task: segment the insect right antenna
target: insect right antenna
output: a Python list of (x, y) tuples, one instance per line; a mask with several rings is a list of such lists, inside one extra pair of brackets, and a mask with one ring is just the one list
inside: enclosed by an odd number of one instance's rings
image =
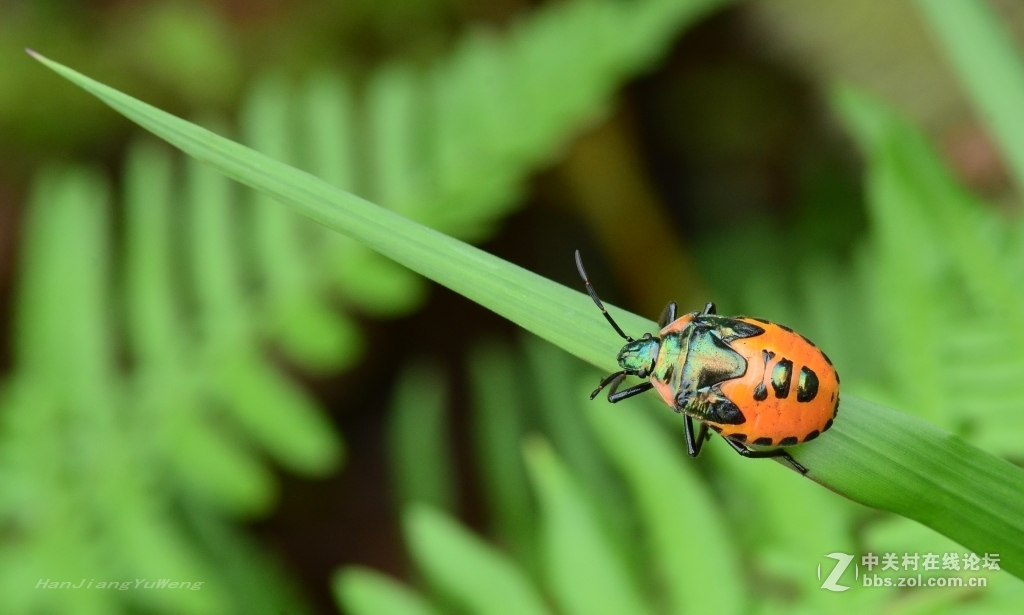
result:
[(583, 266), (579, 250), (575, 250), (575, 258), (579, 274), (585, 283), (588, 292), (590, 296), (601, 311), (607, 320), (619, 335), (629, 342), (633, 342), (635, 340), (624, 333), (611, 316), (603, 305), (591, 283), (588, 278)]

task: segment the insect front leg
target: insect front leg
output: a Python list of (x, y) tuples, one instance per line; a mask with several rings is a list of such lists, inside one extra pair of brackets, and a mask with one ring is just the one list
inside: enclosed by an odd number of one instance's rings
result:
[(617, 387), (619, 382), (625, 377), (625, 371), (620, 371), (611, 374), (601, 380), (598, 386), (590, 395), (590, 400), (595, 399), (598, 394), (607, 386), (612, 383), (614, 387)]
[(650, 390), (653, 386), (649, 381), (628, 388), (622, 391), (616, 391), (619, 385), (624, 379), (619, 379), (613, 382), (609, 390), (608, 399), (609, 403), (615, 403)]

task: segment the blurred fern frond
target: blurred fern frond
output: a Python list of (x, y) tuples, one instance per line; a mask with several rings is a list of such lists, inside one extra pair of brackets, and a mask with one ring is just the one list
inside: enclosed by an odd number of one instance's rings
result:
[[(265, 457), (297, 473), (320, 476), (339, 465), (343, 446), (317, 403), (264, 353), (269, 343), (308, 372), (332, 373), (352, 365), (362, 353), (361, 333), (352, 314), (392, 318), (417, 308), (425, 298), (425, 282), (355, 242), (325, 231), (256, 193), (240, 193), (228, 179), (195, 162), (178, 163), (165, 149), (141, 141), (128, 149), (121, 184), (125, 215), (123, 280), (110, 280), (109, 191), (95, 174), (77, 170), (44, 173), (38, 180), (26, 235), (15, 372), (4, 388), (0, 455), (2, 536), (0, 596), (8, 612), (105, 613), (131, 608), (163, 613), (277, 612), (302, 608), (284, 582), (223, 520), (267, 512), (277, 487)], [(551, 4), (517, 21), (506, 35), (475, 29), (446, 58), (424, 68), (401, 61), (372, 72), (362, 88), (346, 75), (323, 71), (294, 82), (279, 74), (264, 75), (244, 101), (237, 131), (247, 144), (450, 234), (480, 241), (518, 203), (525, 179), (606, 108), (616, 86), (657, 61), (679, 29), (722, 2), (717, 0), (615, 2), (610, 1)], [(33, 590), (39, 579), (76, 582), (81, 575), (102, 583), (146, 577), (204, 582), (204, 591), (163, 593), (49, 593)], [(117, 316), (126, 314), (124, 352)]]
[[(980, 200), (957, 183), (923, 133), (877, 100), (849, 89), (836, 96), (836, 106), (866, 156), (869, 237), (849, 253), (821, 248), (803, 216), (796, 228), (747, 228), (709, 238), (707, 264), (729, 312), (755, 313), (798, 326), (830, 351), (848, 390), (888, 401), (958, 432), (997, 454), (1020, 458), (1024, 396), (1016, 385), (1024, 374), (1020, 286), (1024, 250), (1022, 221)], [(705, 486), (699, 476), (677, 483), (688, 471), (678, 439), (661, 454), (656, 424), (633, 412), (640, 399), (612, 408), (599, 403), (587, 412), (604, 452), (622, 474), (633, 497), (629, 507), (636, 538), (657, 537), (648, 547), (647, 593), (642, 600), (661, 605), (665, 612), (726, 611), (743, 605), (703, 604), (706, 593), (687, 594), (685, 567), (700, 557), (698, 574), (716, 568), (715, 588), (729, 578), (736, 586), (716, 596), (754, 596), (754, 610), (765, 613), (1002, 613), (1024, 595), (1020, 582), (998, 573), (984, 593), (967, 588), (941, 593), (912, 593), (854, 587), (842, 594), (825, 593), (807, 568), (830, 552), (867, 553), (958, 553), (963, 547), (906, 518), (868, 517), (863, 509), (796, 479), (773, 464), (752, 464), (715, 445), (709, 448), (711, 482)], [(567, 551), (598, 550), (608, 539), (590, 535), (583, 544), (552, 554), (543, 528), (561, 513), (527, 503), (518, 505), (530, 520), (509, 532), (506, 511), (492, 506), (498, 543), (519, 557), (522, 566), (562, 613), (599, 612), (603, 605), (616, 603), (619, 583), (597, 574), (581, 574), (565, 584), (562, 575), (585, 565), (559, 566)], [(557, 432), (536, 419), (517, 398), (542, 380), (536, 380), (512, 396), (506, 383), (518, 352), (491, 348), (471, 359), (479, 382), (494, 382), (504, 394), (477, 394), (478, 410), (492, 407), (502, 425), (529, 425), (545, 430), (568, 461), (574, 447), (560, 445)], [(437, 547), (435, 557), (421, 555), (424, 527), (407, 527), (407, 540), (432, 592), (453, 600), (468, 612), (488, 615), (501, 610), (473, 604), (466, 589), (433, 569), (444, 566), (454, 570), (467, 563), (439, 560), (443, 551), (458, 560), (454, 547)], [(508, 446), (490, 437), (481, 452), (490, 502), (518, 502)], [(357, 589), (381, 591), (382, 580), (357, 579), (347, 572), (339, 575), (338, 600), (356, 615), (372, 615), (348, 597)], [(549, 385), (564, 388), (561, 416), (573, 417), (586, 389), (573, 392), (564, 371), (548, 367)], [(584, 533), (588, 516), (577, 512), (573, 523), (559, 525), (561, 536)], [(673, 557), (672, 548), (704, 538), (704, 548)], [(539, 572), (519, 554), (540, 543)], [(619, 604), (616, 612), (646, 613), (649, 604)], [(560, 594), (582, 589), (585, 608)], [(826, 192), (815, 206), (825, 211), (837, 204)], [(589, 504), (607, 519), (609, 512), (592, 493)], [(659, 525), (659, 508), (670, 508), (671, 524)], [(729, 538), (715, 537), (714, 526), (725, 521)], [(615, 567), (628, 569), (629, 556), (620, 550)], [(552, 497), (539, 479), (535, 486), (540, 500)], [(495, 587), (508, 582), (495, 576), (477, 580)], [(520, 439), (524, 428), (508, 429), (507, 439)], [(670, 502), (681, 493), (693, 494), (692, 501)], [(527, 454), (534, 468), (538, 465), (535, 446)], [(509, 407), (518, 408), (518, 420), (508, 420)], [(746, 553), (739, 566), (730, 553)], [(580, 471), (578, 484), (593, 486)], [(675, 534), (689, 523), (700, 528)], [(757, 257), (765, 254), (778, 255), (777, 261)]]
[[(1014, 457), (1023, 455), (1020, 411), (1024, 398), (1016, 384), (1024, 375), (1024, 297), (1019, 290), (1024, 253), (1019, 215), (1002, 212), (959, 185), (922, 132), (878, 100), (854, 89), (840, 89), (835, 105), (868, 160), (865, 197), (870, 233), (849, 256), (809, 246), (801, 229), (781, 228), (774, 233), (748, 231), (713, 237), (706, 244), (716, 248), (708, 265), (725, 271), (731, 262), (766, 253), (786, 255), (785, 259), (711, 277), (716, 280), (729, 311), (760, 314), (793, 325), (827, 349), (842, 374), (844, 388), (907, 410), (969, 438), (994, 453)], [(797, 263), (795, 267), (780, 266), (787, 261)]]
[[(102, 590), (102, 586), (158, 578), (204, 583), (214, 572), (187, 546), (189, 542), (164, 503), (154, 497), (145, 457), (134, 439), (128, 412), (129, 388), (118, 373), (111, 332), (109, 244), (107, 186), (95, 172), (51, 168), (40, 175), (34, 192), (25, 229), (24, 262), (17, 308), (18, 334), (16, 345), (17, 370), (6, 386), (3, 405), (2, 473), (4, 477), (0, 508), (5, 531), (1, 587), (6, 611), (16, 613), (40, 612), (97, 613), (118, 611), (127, 594)], [(145, 611), (223, 613), (228, 597), (220, 587), (204, 592), (133, 592), (127, 600)], [(78, 591), (60, 588), (60, 582), (79, 587)], [(99, 590), (87, 591), (86, 584), (98, 585)]]
[(1024, 259), (1024, 246), (1019, 242), (1021, 223), (974, 196), (956, 182), (924, 135), (876, 100), (846, 89), (837, 98), (837, 105), (868, 158), (867, 199), (872, 222), (871, 294), (873, 314), (887, 340), (885, 361), (895, 393), (906, 409), (966, 435), (997, 454), (1016, 456), (1023, 454), (1024, 421), (1019, 410), (1024, 404), (1024, 396), (1017, 385), (1024, 374), (1024, 295), (1021, 291), (1019, 263)]
[[(989, 591), (950, 591), (914, 597), (892, 588), (864, 588), (850, 576), (851, 590), (840, 594), (822, 590), (813, 568), (831, 552), (895, 552), (957, 551), (957, 544), (907, 519), (882, 519), (773, 463), (744, 460), (715, 439), (707, 447), (706, 459), (688, 459), (678, 420), (658, 399), (641, 397), (614, 405), (587, 399), (597, 374), (563, 353), (529, 336), (519, 348), (491, 341), (479, 345), (466, 356), (471, 377), (477, 475), (489, 515), (488, 532), (481, 537), (460, 524), (451, 510), (443, 511), (396, 491), (396, 503), (404, 510), (406, 543), (423, 582), (417, 589), (365, 568), (345, 568), (334, 579), (338, 604), (350, 615), (441, 612), (448, 607), (473, 615), (537, 614), (756, 613), (956, 613), (968, 598), (974, 613), (999, 613), (1024, 590), (1018, 581), (1000, 573), (990, 579)], [(579, 471), (571, 460), (574, 444), (563, 441), (542, 416), (546, 411), (558, 412), (597, 453), (593, 462), (625, 488), (615, 507), (600, 493), (609, 487), (593, 470)], [(448, 463), (434, 455), (423, 453), (395, 464), (400, 484), (416, 475), (437, 474), (431, 467)], [(526, 366), (545, 353), (544, 365), (560, 376), (546, 383)], [(423, 418), (422, 431), (442, 447), (445, 436), (433, 416)], [(397, 409), (407, 431), (416, 414)], [(625, 523), (619, 527), (614, 519), (625, 514)], [(558, 399), (550, 410), (537, 408)]]

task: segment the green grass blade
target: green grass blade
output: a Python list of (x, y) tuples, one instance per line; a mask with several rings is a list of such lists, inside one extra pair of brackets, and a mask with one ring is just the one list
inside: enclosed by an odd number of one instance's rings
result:
[(513, 560), (471, 533), (443, 514), (424, 506), (415, 506), (407, 514), (405, 520), (406, 535), (413, 557), (422, 573), (441, 592), (452, 599), (468, 613), (475, 615), (549, 615), (549, 611), (540, 595)]
[[(47, 65), (171, 144), (241, 183), (265, 192), (324, 225), (355, 238), (401, 264), (489, 308), (577, 356), (610, 370), (614, 365), (614, 357), (621, 345), (587, 296), (505, 262), (474, 247), (413, 222), (300, 171), (134, 99), (40, 56)], [(613, 308), (620, 325), (633, 332), (653, 329), (650, 321)], [(552, 314), (558, 314), (558, 322), (571, 325), (552, 327)], [(567, 257), (567, 267), (572, 268), (571, 257)]]
[[(327, 182), (349, 191), (358, 192), (359, 160), (359, 139), (357, 107), (350, 83), (341, 76), (326, 72), (318, 72), (307, 80), (300, 94), (301, 103), (299, 112), (303, 167)], [(331, 261), (332, 266), (321, 268), (322, 284), (335, 287), (346, 303), (353, 304), (363, 311), (378, 316), (395, 316), (407, 313), (423, 303), (426, 285), (422, 279), (351, 238), (320, 228), (322, 232), (321, 258)]]
[(919, 521), (976, 552), (1006, 553), (1006, 569), (1020, 577), (1024, 571), (1024, 566), (1009, 559), (1021, 556), (1024, 533), (1021, 495), (1024, 491), (1024, 471), (1004, 460), (984, 453), (961, 439), (922, 420), (851, 396), (843, 396), (842, 410), (830, 437), (798, 448), (800, 462), (811, 468), (814, 480), (847, 497), (872, 507), (888, 510)]
[[(160, 137), (238, 181), (269, 194), (328, 227), (351, 236), (400, 263), (490, 309), (573, 354), (601, 368), (611, 370), (621, 342), (609, 328), (588, 297), (388, 211), (303, 173), (109, 88), (55, 62), (36, 56), (40, 61)], [(809, 477), (851, 499), (917, 519), (976, 552), (1001, 552), (1006, 570), (1024, 576), (1024, 470), (967, 445), (961, 439), (915, 418), (844, 395), (843, 410), (833, 429), (818, 440), (794, 449), (794, 455), (812, 470)], [(620, 325), (633, 334), (656, 330), (653, 322), (611, 307)]]
[(354, 97), (349, 82), (339, 75), (326, 71), (313, 73), (305, 82), (299, 94), (299, 132), (303, 146), (303, 167), (310, 169), (312, 173), (331, 184), (350, 191), (356, 191), (358, 153), (356, 147), (357, 124)]
[[(254, 240), (267, 321), (264, 326), (287, 354), (305, 367), (324, 374), (351, 365), (361, 353), (362, 342), (360, 333), (354, 322), (335, 311), (318, 294), (314, 278), (313, 253), (307, 247), (315, 235), (308, 220), (262, 193), (251, 191)], [(283, 75), (275, 74), (262, 79), (249, 96), (242, 110), (240, 120), (244, 141), (258, 151), (289, 164), (296, 164), (297, 158), (292, 118), (297, 112), (289, 84)]]
[(359, 567), (349, 567), (338, 573), (333, 580), (333, 590), (337, 603), (345, 608), (344, 612), (350, 615), (438, 615), (439, 611), (435, 609), (421, 596), (401, 583), (370, 569)]
[(1024, 191), (1024, 60), (1007, 27), (999, 22), (999, 16), (982, 0), (960, 0), (956, 2), (941, 0), (918, 0), (918, 4), (947, 55), (960, 81), (972, 99), (981, 119), (987, 125), (988, 133), (1001, 149), (1007, 166), (1015, 179), (1019, 190)]
[(187, 330), (180, 317), (174, 292), (172, 198), (175, 194), (170, 150), (162, 145), (140, 141), (130, 148), (124, 172), (125, 228), (125, 269), (129, 338), (136, 378), (136, 420), (152, 422), (152, 446), (169, 457), (176, 472), (176, 478), (187, 491), (234, 513), (250, 513), (266, 510), (275, 492), (274, 479), (264, 465), (224, 435), (215, 432), (204, 420), (195, 378), (191, 377)]
[(233, 185), (209, 167), (190, 160), (186, 166), (186, 183), (190, 198), (193, 232), (194, 268), (206, 365), (203, 375), (217, 400), (229, 409), (245, 430), (284, 465), (298, 472), (325, 473), (337, 467), (343, 454), (342, 445), (313, 399), (303, 390), (295, 386), (272, 367), (250, 340), (249, 312), (241, 283), (240, 266), (231, 247), (232, 230), (238, 222), (233, 216)]

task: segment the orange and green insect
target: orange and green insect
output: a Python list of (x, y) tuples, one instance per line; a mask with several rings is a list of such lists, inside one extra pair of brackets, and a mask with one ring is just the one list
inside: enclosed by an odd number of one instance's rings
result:
[[(616, 357), (621, 369), (602, 380), (590, 399), (610, 384), (608, 399), (612, 404), (654, 388), (671, 408), (683, 414), (688, 454), (697, 457), (710, 429), (720, 434), (737, 453), (748, 458), (783, 457), (804, 475), (806, 471), (783, 448), (812, 440), (831, 427), (839, 409), (839, 377), (828, 357), (809, 340), (787, 327), (758, 318), (717, 316), (714, 304), (709, 302), (703, 311), (678, 316), (675, 302), (669, 303), (660, 320), (658, 335), (646, 333), (638, 340), (625, 334), (603, 306), (587, 276), (577, 250), (575, 263), (590, 295), (617, 333), (627, 341)], [(645, 378), (646, 382), (618, 391), (626, 376)], [(700, 432), (694, 436), (693, 419), (700, 421)]]

